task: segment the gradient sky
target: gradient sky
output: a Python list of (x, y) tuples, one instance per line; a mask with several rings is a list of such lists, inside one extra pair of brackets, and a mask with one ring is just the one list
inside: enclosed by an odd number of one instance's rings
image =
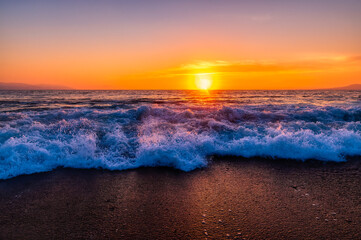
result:
[(336, 87), (352, 84), (361, 84), (361, 0), (355, 0), (273, 0), (181, 0), (160, 0), (98, 1), (64, 0), (60, 1), (0, 0), (0, 82), (19, 82), (33, 84), (58, 84), (80, 89), (195, 89), (194, 81), (198, 73), (208, 73), (213, 80), (212, 89), (303, 89)]

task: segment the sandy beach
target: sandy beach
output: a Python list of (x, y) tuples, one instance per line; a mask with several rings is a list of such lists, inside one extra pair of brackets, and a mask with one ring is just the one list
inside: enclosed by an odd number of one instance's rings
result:
[(361, 239), (361, 232), (359, 224), (361, 220), (361, 159), (352, 159), (345, 163), (303, 162), (275, 160), (231, 158), (214, 158), (209, 167), (189, 172), (183, 172), (167, 168), (145, 168), (123, 171), (60, 169), (50, 172), (18, 177), (0, 182), (0, 239), (107, 239), (111, 238), (124, 239), (353, 239)]

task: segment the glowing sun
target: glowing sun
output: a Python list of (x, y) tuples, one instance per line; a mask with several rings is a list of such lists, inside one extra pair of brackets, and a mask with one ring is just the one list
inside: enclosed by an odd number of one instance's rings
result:
[(212, 78), (211, 74), (207, 74), (209, 73), (205, 74), (196, 74), (195, 83), (197, 88), (201, 90), (207, 90), (211, 87), (212, 83)]

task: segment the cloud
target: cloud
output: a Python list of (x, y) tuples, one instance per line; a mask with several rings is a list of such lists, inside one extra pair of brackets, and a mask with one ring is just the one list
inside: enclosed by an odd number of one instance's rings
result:
[(349, 57), (348, 60), (350, 62), (361, 62), (361, 56), (351, 56), (353, 57)]
[(221, 74), (244, 73), (287, 73), (293, 72), (297, 73), (304, 72), (310, 72), (330, 70), (335, 69), (349, 67), (358, 67), (361, 60), (361, 56), (341, 57), (334, 57), (324, 58), (284, 62), (286, 61), (269, 61), (271, 60), (263, 61), (248, 60), (240, 61), (226, 61), (222, 60), (214, 61), (198, 61), (191, 63), (182, 65), (178, 67), (169, 69), (159, 72), (160, 75), (168, 76), (187, 75), (198, 73), (214, 73)]

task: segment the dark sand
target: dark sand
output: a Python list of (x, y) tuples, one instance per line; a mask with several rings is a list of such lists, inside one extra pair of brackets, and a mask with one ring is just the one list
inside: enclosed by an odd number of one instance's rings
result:
[(346, 163), (328, 164), (317, 162), (300, 162), (253, 159), (228, 159), (217, 159), (207, 168), (186, 173), (166, 168), (148, 168), (125, 171), (117, 171), (60, 169), (50, 172), (18, 177), (0, 182), (0, 239), (180, 239), (354, 239), (361, 239), (361, 159), (353, 159)]

